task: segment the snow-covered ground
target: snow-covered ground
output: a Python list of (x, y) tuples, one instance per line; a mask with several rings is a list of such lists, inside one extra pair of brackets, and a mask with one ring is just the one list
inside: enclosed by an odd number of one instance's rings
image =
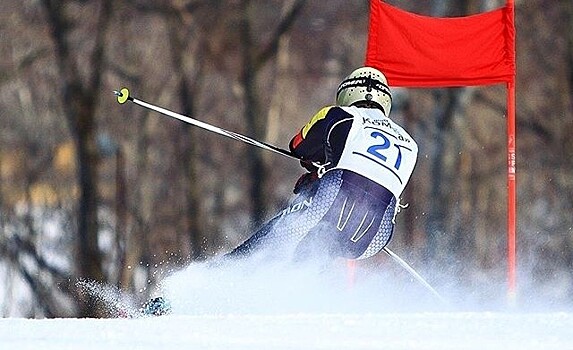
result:
[(550, 311), (538, 306), (536, 310), (475, 304), (460, 304), (455, 293), (438, 289), (453, 303), (445, 305), (413, 281), (401, 280), (394, 275), (357, 276), (356, 284), (349, 285), (348, 276), (342, 268), (328, 269), (301, 266), (289, 267), (260, 264), (258, 270), (251, 266), (213, 267), (194, 265), (167, 278), (158, 292), (171, 300), (174, 313), (163, 317), (128, 319), (58, 319), (36, 320), (14, 318), (0, 320), (0, 349), (32, 349), (36, 350), (87, 349), (297, 349), (508, 349), (573, 349), (573, 313), (555, 308)]
[(54, 319), (48, 320), (0, 319), (0, 349), (62, 350), (67, 349), (234, 349), (438, 349), (517, 349), (522, 350), (573, 349), (573, 315), (563, 313), (533, 314), (477, 313), (390, 313), (386, 314), (316, 313), (293, 313), (289, 314), (251, 314), (175, 315), (150, 319)]

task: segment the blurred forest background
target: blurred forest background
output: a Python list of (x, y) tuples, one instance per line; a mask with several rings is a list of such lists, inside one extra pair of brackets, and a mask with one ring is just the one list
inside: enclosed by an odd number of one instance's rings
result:
[[(119, 105), (111, 91), (127, 85), (136, 97), (212, 124), (286, 148), (290, 139), (319, 108), (333, 103), (336, 87), (343, 77), (364, 62), (369, 10), (368, 0), (131, 0), (1, 0), (0, 25), (0, 315), (30, 317), (97, 316), (97, 310), (78, 295), (74, 284), (78, 277), (108, 282), (146, 299), (148, 290), (169, 270), (231, 250), (285, 204), (302, 169), (297, 162), (182, 123), (131, 104)], [(419, 161), (403, 200), (411, 205), (399, 214), (397, 228), (390, 247), (433, 281), (443, 279), (477, 293), (494, 284), (502, 296), (505, 291), (507, 231), (505, 85), (472, 88), (440, 89), (396, 89), (392, 117), (408, 129), (420, 145)], [(527, 303), (529, 295), (560, 303), (573, 302), (573, 6), (571, 0), (516, 0), (517, 54), (517, 93), (518, 303)], [(504, 6), (505, 0), (387, 0), (403, 9), (431, 16), (456, 16), (477, 13)], [(384, 256), (360, 263), (357, 267), (385, 269)]]

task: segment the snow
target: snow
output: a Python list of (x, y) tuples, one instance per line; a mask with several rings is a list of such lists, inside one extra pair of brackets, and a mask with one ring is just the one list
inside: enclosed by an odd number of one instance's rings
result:
[(0, 319), (0, 349), (107, 349), (324, 349), (520, 349), (573, 349), (573, 313), (561, 310), (540, 308), (528, 311), (518, 307), (502, 307), (464, 301), (463, 306), (454, 292), (436, 288), (453, 303), (445, 305), (413, 281), (398, 278), (392, 274), (357, 274), (355, 283), (349, 284), (348, 276), (341, 267), (331, 268), (298, 265), (293, 268), (256, 261), (257, 269), (250, 265), (212, 266), (205, 264), (193, 265), (168, 277), (156, 293), (166, 296), (173, 306), (173, 313), (167, 316), (131, 319), (46, 319), (40, 320), (16, 318)]
[(0, 319), (0, 348), (5, 349), (61, 350), (66, 349), (288, 349), (510, 349), (573, 349), (571, 334), (573, 318), (569, 313), (549, 313), (517, 314), (478, 312), (457, 313), (413, 313), (363, 314), (341, 313), (243, 314), (173, 315), (156, 318), (136, 319), (52, 319), (46, 320)]

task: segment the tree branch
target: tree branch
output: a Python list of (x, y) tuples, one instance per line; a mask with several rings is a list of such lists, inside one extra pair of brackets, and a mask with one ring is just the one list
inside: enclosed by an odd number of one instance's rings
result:
[(296, 0), (292, 6), (285, 15), (277, 27), (274, 33), (271, 37), (270, 43), (254, 58), (253, 62), (254, 70), (257, 70), (263, 65), (271, 58), (275, 55), (278, 49), (280, 39), (292, 26), (306, 2), (306, 0)]
[(94, 104), (100, 90), (100, 88), (103, 75), (102, 71), (104, 66), (105, 40), (108, 26), (110, 22), (112, 9), (112, 1), (106, 0), (101, 3), (101, 6), (98, 21), (96, 28), (96, 33), (94, 49), (91, 56), (91, 68), (92, 66), (91, 76), (88, 82), (88, 93), (94, 96)]

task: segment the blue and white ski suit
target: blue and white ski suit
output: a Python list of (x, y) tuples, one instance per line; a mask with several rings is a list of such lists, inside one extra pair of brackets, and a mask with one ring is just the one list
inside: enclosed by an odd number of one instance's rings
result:
[[(412, 137), (401, 127), (377, 109), (369, 108), (331, 106), (323, 108), (300, 131), (290, 142), (290, 150), (302, 160), (301, 165), (311, 172), (302, 176), (295, 188), (295, 195), (286, 207), (247, 240), (227, 256), (245, 255), (266, 247), (271, 249), (272, 254), (297, 259), (320, 256), (360, 259), (370, 257), (377, 253), (390, 241), (394, 228), (394, 219), (397, 203), (413, 171), (417, 160), (418, 146)], [(324, 165), (318, 168), (312, 163)]]

